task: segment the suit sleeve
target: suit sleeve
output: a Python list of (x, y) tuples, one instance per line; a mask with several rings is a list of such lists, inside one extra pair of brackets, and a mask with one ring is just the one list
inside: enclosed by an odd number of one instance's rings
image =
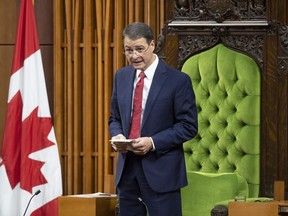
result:
[(167, 151), (176, 147), (193, 138), (197, 133), (198, 124), (197, 117), (197, 110), (195, 100), (195, 95), (192, 87), (191, 78), (187, 75), (185, 73), (181, 80), (178, 83), (177, 87), (175, 90), (174, 99), (173, 97), (174, 103), (174, 113), (175, 123), (170, 127), (157, 133), (152, 136), (155, 146), (155, 150), (159, 153)]
[(121, 118), (118, 104), (117, 91), (117, 73), (116, 73), (113, 84), (113, 90), (111, 98), (110, 110), (111, 114), (109, 120), (109, 128), (111, 136), (115, 136), (119, 134), (124, 134), (123, 131), (121, 122)]

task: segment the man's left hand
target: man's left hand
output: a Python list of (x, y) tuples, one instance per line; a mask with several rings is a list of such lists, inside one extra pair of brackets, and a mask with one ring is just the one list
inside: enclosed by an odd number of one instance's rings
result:
[(137, 155), (144, 155), (148, 152), (153, 148), (153, 145), (150, 137), (142, 137), (135, 139), (132, 144), (132, 151)]

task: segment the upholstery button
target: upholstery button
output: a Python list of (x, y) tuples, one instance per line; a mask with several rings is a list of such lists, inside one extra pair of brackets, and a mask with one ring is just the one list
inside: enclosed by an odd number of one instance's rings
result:
[(246, 126), (246, 123), (242, 121), (238, 123), (240, 124), (239, 125), (242, 127)]

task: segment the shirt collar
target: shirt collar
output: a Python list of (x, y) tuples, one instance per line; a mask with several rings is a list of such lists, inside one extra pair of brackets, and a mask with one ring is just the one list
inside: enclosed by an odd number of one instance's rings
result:
[[(151, 65), (144, 71), (145, 74), (147, 79), (150, 80), (152, 80), (156, 70), (157, 66), (159, 62), (159, 59), (157, 55), (155, 54), (154, 53), (155, 59)], [(139, 77), (139, 75), (141, 71), (142, 70), (137, 70), (136, 74), (137, 76), (135, 77)]]

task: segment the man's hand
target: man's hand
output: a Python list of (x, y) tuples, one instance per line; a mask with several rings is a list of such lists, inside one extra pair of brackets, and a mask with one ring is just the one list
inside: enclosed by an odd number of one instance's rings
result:
[(111, 142), (112, 148), (116, 151), (123, 153), (127, 153), (128, 150), (132, 148), (132, 143), (130, 142), (117, 142), (117, 140), (126, 140), (126, 137), (124, 135), (120, 134), (119, 135), (112, 137), (112, 140), (114, 141)]
[(144, 155), (148, 152), (153, 148), (153, 145), (150, 137), (142, 137), (135, 139), (132, 143), (132, 151), (137, 155)]

